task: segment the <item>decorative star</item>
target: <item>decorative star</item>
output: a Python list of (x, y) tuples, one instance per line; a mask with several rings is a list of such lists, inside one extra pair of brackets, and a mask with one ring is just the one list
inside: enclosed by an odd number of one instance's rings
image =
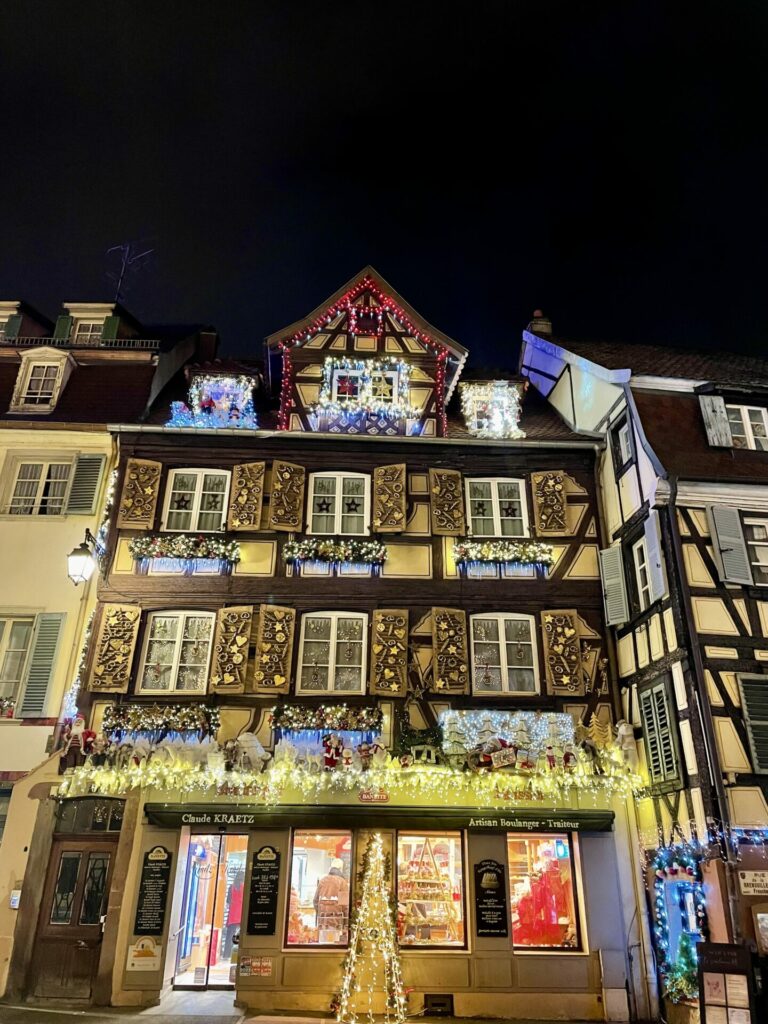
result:
[(502, 515), (507, 518), (514, 518), (516, 515), (516, 510), (515, 506), (511, 502), (501, 509)]
[(318, 502), (317, 507), (317, 511), (321, 513), (330, 513), (331, 509), (331, 503), (329, 499), (325, 498)]
[(483, 501), (477, 501), (475, 508), (476, 514), (480, 516), (486, 516), (486, 503)]
[(346, 510), (348, 514), (357, 513), (360, 511), (361, 504), (359, 500), (355, 499), (347, 499), (345, 505), (346, 503)]
[(188, 510), (190, 507), (190, 497), (187, 495), (179, 495), (175, 500), (174, 506), (174, 510)]

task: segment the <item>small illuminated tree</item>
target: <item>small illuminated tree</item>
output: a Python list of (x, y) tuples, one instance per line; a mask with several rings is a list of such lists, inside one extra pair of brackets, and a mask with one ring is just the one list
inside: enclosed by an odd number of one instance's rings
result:
[(357, 1024), (359, 1011), (364, 1013), (369, 1024), (374, 1024), (374, 997), (376, 992), (384, 990), (384, 1021), (400, 1024), (405, 1021), (406, 999), (402, 978), (397, 939), (390, 901), (386, 866), (381, 835), (374, 833), (364, 855), (360, 902), (352, 922), (349, 949), (343, 965), (343, 972), (336, 1019), (339, 1024)]

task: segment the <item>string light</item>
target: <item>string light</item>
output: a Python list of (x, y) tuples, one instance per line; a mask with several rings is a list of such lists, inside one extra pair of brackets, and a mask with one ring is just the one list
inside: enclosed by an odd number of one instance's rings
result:
[(241, 374), (236, 376), (213, 374), (209, 375), (198, 375), (193, 378), (189, 389), (188, 402), (173, 402), (171, 406), (171, 417), (166, 426), (172, 427), (227, 428), (258, 429), (258, 422), (254, 408), (252, 394), (257, 382), (253, 377)]
[(190, 704), (159, 705), (111, 704), (105, 710), (102, 722), (102, 731), (108, 736), (122, 738), (127, 735), (150, 734), (156, 738), (172, 733), (194, 733), (200, 738), (217, 735), (220, 724), (220, 709), (216, 706), (194, 703)]
[[(409, 403), (411, 366), (394, 358), (361, 360), (328, 356), (325, 360), (323, 370), (323, 381), (318, 402), (308, 408), (314, 416), (340, 416), (345, 417), (367, 415), (392, 419), (418, 417), (421, 409)], [(376, 388), (391, 388), (391, 398), (376, 392)], [(341, 389), (345, 386), (349, 389), (350, 394), (342, 395)], [(393, 381), (387, 381), (387, 375), (397, 376)], [(350, 392), (356, 384), (356, 394)], [(336, 397), (334, 398), (334, 381), (336, 385)], [(340, 379), (346, 374), (347, 380)]]
[(536, 565), (545, 568), (551, 566), (554, 562), (553, 548), (549, 544), (533, 541), (519, 541), (497, 540), (475, 541), (463, 537), (453, 545), (453, 555), (456, 565), (468, 565), (474, 563), (515, 563), (525, 565)]
[(235, 540), (229, 540), (204, 535), (170, 534), (153, 534), (131, 538), (128, 544), (129, 550), (134, 560), (140, 561), (145, 559), (166, 558), (185, 560), (217, 560), (235, 563), (239, 561), (241, 556), (239, 543)]
[(289, 541), (283, 547), (283, 557), (287, 563), (299, 563), (305, 561), (315, 561), (333, 563), (347, 563), (371, 565), (377, 567), (381, 566), (387, 558), (387, 548), (383, 542), (376, 540), (348, 540), (337, 538), (307, 537), (301, 540)]
[(95, 609), (91, 613), (84, 629), (79, 658), (74, 678), (67, 691), (62, 702), (60, 721), (74, 721), (78, 713), (78, 699), (86, 664), (92, 630), (92, 625)]
[(521, 415), (521, 391), (519, 386), (511, 382), (505, 380), (486, 382), (465, 382), (460, 385), (462, 411), (468, 431), (471, 435), (482, 438), (505, 438), (516, 439), (526, 437), (525, 433), (519, 426)]
[(345, 704), (309, 706), (288, 704), (275, 706), (270, 713), (270, 724), (280, 732), (303, 730), (317, 730), (334, 731), (345, 730), (373, 732), (380, 733), (383, 722), (383, 713), (379, 707), (349, 707)]

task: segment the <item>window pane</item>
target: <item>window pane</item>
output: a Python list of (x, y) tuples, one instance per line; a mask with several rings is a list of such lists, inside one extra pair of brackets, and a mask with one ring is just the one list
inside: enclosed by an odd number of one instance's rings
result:
[(473, 618), (472, 623), (474, 665), (474, 680), (475, 690), (479, 692), (488, 691), (501, 691), (502, 685), (498, 620), (491, 619)]
[(38, 489), (44, 468), (43, 464), (22, 464), (19, 468), (13, 495), (11, 500), (10, 513), (15, 514), (33, 514)]
[(224, 499), (227, 483), (227, 478), (220, 474), (204, 474), (203, 479), (197, 528), (203, 531), (221, 530), (224, 510)]
[(212, 620), (204, 616), (187, 616), (185, 620), (176, 685), (177, 690), (204, 692), (207, 687), (207, 672), (209, 657)]
[(345, 691), (359, 691), (361, 686), (363, 641), (364, 637), (362, 620), (355, 618), (338, 618), (336, 628), (336, 633), (334, 689)]
[(294, 835), (286, 945), (311, 945), (342, 946), (348, 943), (352, 841), (351, 832), (318, 833), (297, 830)]
[(463, 891), (463, 872), (461, 838), (459, 832), (428, 835), (398, 835), (397, 862), (398, 867), (397, 896), (399, 910), (398, 919), (398, 936), (401, 945), (416, 946), (465, 946)]
[(335, 532), (336, 494), (337, 479), (333, 477), (314, 477), (312, 516), (312, 532), (329, 534)]
[(69, 924), (71, 920), (81, 854), (77, 852), (64, 852), (61, 856), (56, 884), (53, 895), (50, 917), (50, 924)]
[(195, 497), (197, 476), (193, 473), (176, 473), (173, 478), (172, 491), (169, 506), (167, 528), (171, 530), (183, 531), (191, 528)]
[(69, 476), (70, 464), (51, 464), (48, 468), (40, 499), (39, 510), (39, 515), (56, 515), (61, 514)]
[(513, 946), (518, 947), (559, 948), (578, 948), (578, 937), (569, 840), (567, 834), (523, 837), (508, 833), (507, 842)]
[(535, 682), (534, 659), (530, 624), (529, 620), (509, 618), (505, 622), (506, 653), (507, 667), (507, 689), (511, 691), (535, 692), (536, 686)]
[(755, 443), (755, 447), (759, 450), (768, 450), (768, 432), (766, 431), (765, 416), (762, 410), (758, 409), (749, 409), (748, 412), (751, 429)]
[(334, 371), (334, 388), (336, 400), (341, 403), (352, 400), (357, 399), (360, 391), (360, 376), (358, 372), (338, 369)]
[(87, 865), (80, 916), (80, 924), (98, 924), (106, 903), (107, 891), (106, 884), (110, 858), (108, 853), (90, 853)]
[(172, 671), (176, 647), (176, 640), (179, 628), (179, 616), (155, 616), (150, 621), (150, 634), (141, 685), (141, 689), (168, 690), (172, 689)]
[(16, 697), (22, 675), (33, 627), (33, 620), (10, 620), (0, 620), (0, 697)]
[(519, 482), (498, 482), (497, 487), (501, 532), (502, 536), (524, 536), (524, 527), (522, 505)]
[(346, 534), (365, 534), (365, 481), (361, 478), (343, 478), (342, 485), (341, 509), (342, 513), (341, 522), (341, 533)]
[(726, 407), (734, 447), (741, 448), (747, 448), (748, 444), (743, 423), (741, 407)]

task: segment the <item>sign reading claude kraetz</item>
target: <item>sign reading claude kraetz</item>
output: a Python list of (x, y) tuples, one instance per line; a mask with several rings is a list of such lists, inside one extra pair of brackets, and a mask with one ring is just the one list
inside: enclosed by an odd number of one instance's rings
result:
[(280, 853), (273, 846), (263, 846), (254, 853), (250, 885), (247, 934), (252, 935), (275, 935), (276, 925), (280, 864)]
[(162, 846), (156, 846), (145, 854), (142, 869), (134, 929), (134, 934), (148, 936), (162, 936), (163, 932), (168, 895), (172, 858), (172, 854)]

